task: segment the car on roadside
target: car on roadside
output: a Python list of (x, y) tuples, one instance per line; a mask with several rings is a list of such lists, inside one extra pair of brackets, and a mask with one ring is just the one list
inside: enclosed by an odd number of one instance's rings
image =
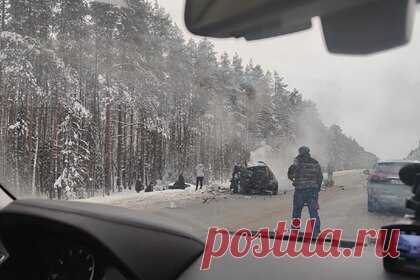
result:
[(368, 200), (368, 212), (389, 212), (403, 214), (408, 212), (405, 205), (408, 198), (412, 196), (412, 188), (404, 184), (399, 177), (399, 171), (406, 165), (414, 163), (420, 163), (419, 161), (403, 160), (395, 160), (391, 161), (381, 161), (375, 164), (375, 165), (371, 171), (365, 172), (368, 176), (367, 186)]
[(242, 194), (265, 194), (278, 195), (278, 182), (274, 174), (266, 163), (260, 161), (255, 164), (247, 167), (240, 172), (239, 186), (238, 191)]

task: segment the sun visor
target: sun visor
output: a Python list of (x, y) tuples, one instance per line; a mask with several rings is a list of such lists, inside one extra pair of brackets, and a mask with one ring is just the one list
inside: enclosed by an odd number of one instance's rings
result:
[(368, 54), (392, 48), (403, 45), (409, 42), (411, 37), (415, 18), (416, 6), (416, 0), (382, 0), (368, 3), (364, 5), (344, 10), (328, 15), (322, 16), (321, 19), (325, 40), (328, 50), (333, 53), (354, 54)]

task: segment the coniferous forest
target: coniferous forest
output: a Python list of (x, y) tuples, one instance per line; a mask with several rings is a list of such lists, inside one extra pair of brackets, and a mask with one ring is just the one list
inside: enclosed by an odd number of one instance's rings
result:
[(323, 166), (331, 162), (337, 170), (370, 167), (376, 160), (376, 156), (367, 152), (353, 139), (345, 135), (339, 126), (326, 127), (321, 121), (314, 102), (304, 99), (299, 90), (288, 88), (286, 78), (274, 70), (269, 71), (251, 61), (243, 61), (238, 54), (217, 53), (210, 40), (202, 39), (186, 40), (180, 30), (157, 4), (139, 0), (128, 0), (124, 7), (84, 0), (0, 0), (0, 177), (2, 182), (18, 195), (36, 194), (55, 199), (83, 198), (105, 193), (109, 194), (133, 187), (138, 180), (146, 184), (159, 180), (172, 181), (182, 172), (186, 178), (193, 178), (194, 166), (201, 162), (206, 168), (209, 180), (220, 181), (229, 179), (234, 163), (249, 161), (252, 152), (264, 145), (270, 146), (279, 156), (288, 160), (301, 143), (311, 146)]

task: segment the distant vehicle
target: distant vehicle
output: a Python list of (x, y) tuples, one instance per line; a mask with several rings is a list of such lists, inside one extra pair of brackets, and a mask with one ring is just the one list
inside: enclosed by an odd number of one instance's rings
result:
[(395, 161), (380, 161), (374, 166), (372, 171), (364, 173), (369, 175), (367, 184), (368, 200), (368, 212), (397, 212), (401, 214), (405, 213), (408, 211), (405, 206), (407, 199), (412, 196), (412, 191), (411, 187), (403, 184), (399, 177), (399, 173), (400, 169), (408, 164), (415, 163), (419, 163), (418, 161), (399, 160)]
[(278, 195), (278, 182), (275, 176), (269, 167), (265, 163), (260, 161), (257, 164), (249, 166), (240, 172), (239, 188), (238, 189), (239, 193), (246, 194), (267, 194)]

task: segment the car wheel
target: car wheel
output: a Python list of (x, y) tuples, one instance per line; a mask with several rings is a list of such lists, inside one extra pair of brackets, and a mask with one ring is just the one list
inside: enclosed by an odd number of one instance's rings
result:
[(239, 193), (243, 195), (248, 195), (250, 192), (251, 191), (247, 188), (240, 188)]
[(278, 185), (275, 185), (273, 191), (272, 190), (272, 195), (278, 195)]

